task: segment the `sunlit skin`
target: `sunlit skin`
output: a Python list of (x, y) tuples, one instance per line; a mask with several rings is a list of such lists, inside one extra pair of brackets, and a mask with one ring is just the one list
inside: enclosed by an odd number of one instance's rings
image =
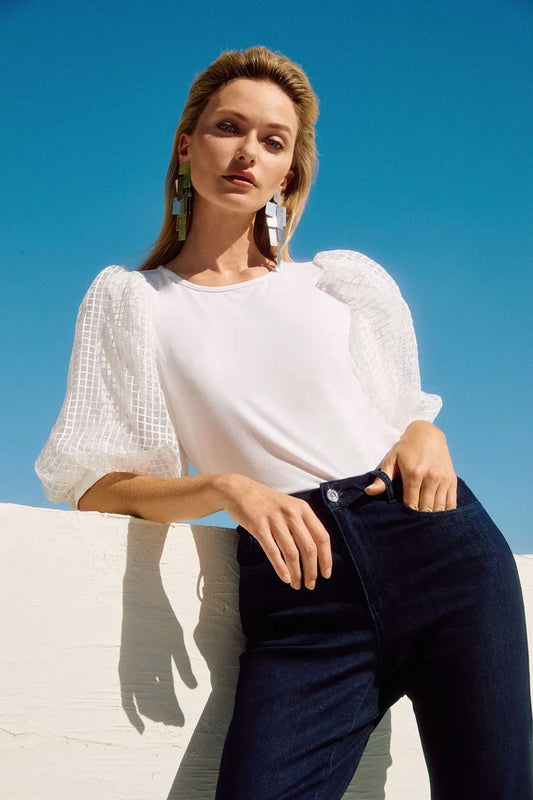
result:
[(268, 259), (258, 250), (253, 239), (253, 224), (256, 212), (272, 198), (276, 191), (283, 193), (292, 176), (291, 168), (298, 129), (298, 119), (291, 99), (276, 85), (268, 81), (236, 79), (224, 86), (211, 97), (192, 135), (182, 134), (179, 145), (180, 163), (191, 163), (191, 177), (194, 190), (194, 211), (190, 230), (180, 254), (167, 266), (183, 276), (204, 284), (232, 283), (255, 277), (266, 272)]

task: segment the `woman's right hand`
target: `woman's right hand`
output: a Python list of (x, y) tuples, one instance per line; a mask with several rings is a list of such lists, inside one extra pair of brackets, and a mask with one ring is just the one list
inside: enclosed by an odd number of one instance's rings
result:
[(314, 589), (319, 570), (324, 578), (330, 578), (332, 566), (330, 536), (307, 502), (272, 489), (263, 484), (238, 474), (224, 474), (217, 477), (218, 488), (225, 498), (224, 507), (237, 523), (246, 529), (260, 544), (280, 579), (296, 589), (301, 589), (302, 579), (307, 589)]

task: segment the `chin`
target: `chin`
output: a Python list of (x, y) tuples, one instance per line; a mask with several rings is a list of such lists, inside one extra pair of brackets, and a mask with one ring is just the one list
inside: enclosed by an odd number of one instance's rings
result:
[(224, 208), (232, 212), (248, 213), (251, 215), (255, 215), (255, 213), (265, 206), (268, 201), (255, 198), (255, 201), (250, 197), (243, 195), (226, 195), (225, 197), (219, 198), (216, 204), (219, 209)]

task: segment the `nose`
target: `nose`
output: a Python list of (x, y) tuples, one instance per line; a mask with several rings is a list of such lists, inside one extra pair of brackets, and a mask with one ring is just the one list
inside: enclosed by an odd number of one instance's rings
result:
[(243, 148), (239, 152), (237, 156), (238, 160), (249, 164), (251, 165), (255, 164), (256, 159), (254, 155), (253, 155)]
[(237, 160), (253, 165), (256, 161), (256, 157), (252, 142), (248, 139), (244, 139), (237, 151)]

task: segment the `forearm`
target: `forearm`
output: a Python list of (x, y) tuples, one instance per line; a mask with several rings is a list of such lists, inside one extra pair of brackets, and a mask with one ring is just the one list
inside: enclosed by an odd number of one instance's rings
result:
[(83, 511), (93, 510), (131, 515), (163, 523), (176, 522), (198, 518), (223, 509), (227, 510), (238, 524), (244, 526), (258, 540), (281, 580), (299, 589), (303, 578), (308, 589), (314, 589), (319, 568), (325, 579), (331, 576), (332, 560), (329, 533), (307, 503), (242, 475), (229, 473), (178, 478), (156, 478), (125, 473), (110, 473), (95, 483), (80, 499), (78, 507)]
[(162, 523), (176, 522), (199, 518), (226, 508), (229, 487), (238, 476), (214, 475), (201, 475), (178, 478), (163, 478), (137, 475), (129, 473), (115, 472), (106, 475), (94, 484), (80, 499), (78, 509), (84, 511), (95, 511), (130, 515)]

